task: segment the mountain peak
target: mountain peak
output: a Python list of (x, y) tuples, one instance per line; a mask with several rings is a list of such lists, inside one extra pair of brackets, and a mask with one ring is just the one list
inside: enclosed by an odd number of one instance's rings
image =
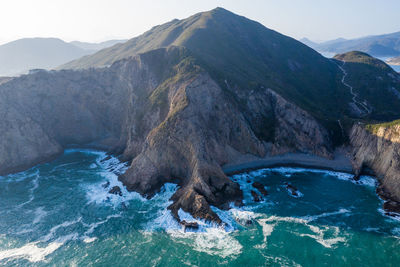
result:
[(351, 51), (346, 53), (335, 55), (334, 58), (343, 61), (351, 63), (360, 63), (387, 70), (390, 70), (390, 67), (384, 62), (364, 52), (358, 51)]

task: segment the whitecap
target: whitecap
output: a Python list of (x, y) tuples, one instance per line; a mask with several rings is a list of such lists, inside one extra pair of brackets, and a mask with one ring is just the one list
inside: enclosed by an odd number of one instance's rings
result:
[(26, 171), (14, 174), (11, 174), (7, 176), (7, 182), (20, 182), (33, 177), (38, 177), (40, 173), (38, 168), (35, 167), (31, 169)]
[(97, 240), (97, 237), (84, 237), (83, 240), (83, 242), (87, 243), (91, 243)]
[(32, 224), (36, 224), (40, 222), (47, 214), (47, 213), (44, 209), (43, 207), (39, 207), (37, 208), (36, 208), (34, 212), (34, 216)]
[[(295, 223), (302, 224), (308, 227), (314, 234), (298, 233), (296, 234), (300, 236), (305, 237), (303, 236), (309, 237), (315, 240), (320, 244), (327, 248), (332, 248), (336, 244), (340, 242), (346, 242), (346, 238), (342, 236), (339, 236), (340, 232), (339, 228), (335, 226), (320, 226), (320, 227), (313, 225), (309, 225), (310, 219), (299, 218), (293, 217), (287, 217), (271, 216), (266, 219), (262, 221), (266, 223), (283, 222)], [(326, 237), (327, 234), (333, 237)], [(333, 233), (329, 233), (333, 231)]]
[(392, 233), (396, 238), (400, 238), (400, 227), (395, 227), (397, 228), (392, 229)]
[[(335, 226), (329, 227), (325, 226), (324, 225), (322, 230), (321, 228), (314, 226), (310, 226), (309, 224), (310, 229), (316, 234), (300, 234), (298, 235), (303, 237), (306, 236), (312, 238), (318, 242), (320, 244), (327, 248), (332, 248), (332, 246), (340, 242), (345, 243), (343, 242), (347, 242), (345, 237), (338, 236), (340, 232), (339, 228)], [(325, 238), (325, 234), (327, 230), (332, 229), (333, 229), (334, 231), (333, 235), (334, 237), (329, 238)]]
[[(197, 251), (219, 256), (223, 258), (228, 257), (236, 257), (241, 253), (242, 247), (239, 242), (229, 234), (233, 232), (226, 231), (226, 226), (208, 222), (194, 217), (181, 209), (177, 212), (180, 219), (192, 222), (197, 222), (199, 226), (199, 229), (195, 231), (184, 231), (183, 228), (171, 214), (171, 212), (166, 208), (173, 202), (169, 199), (175, 193), (178, 188), (176, 184), (167, 183), (162, 188), (160, 192), (154, 196), (151, 200), (158, 209), (154, 219), (147, 223), (144, 233), (142, 234), (149, 235), (155, 230), (163, 230), (171, 236), (175, 241), (186, 245)], [(225, 222), (225, 217), (220, 215), (224, 214), (228, 217), (229, 211), (221, 211), (213, 206), (212, 208)]]
[[(118, 181), (118, 176), (111, 172), (105, 171), (98, 173), (106, 179), (99, 182), (92, 184), (83, 184), (82, 186), (86, 192), (86, 196), (88, 200), (88, 204), (94, 203), (97, 204), (108, 204), (115, 207), (119, 207), (122, 203), (126, 203), (131, 200), (135, 199), (138, 200), (145, 201), (146, 199), (136, 192), (129, 192), (119, 179)], [(109, 194), (109, 190), (114, 187), (117, 186), (121, 189), (122, 196), (115, 194)]]
[(369, 232), (379, 232), (380, 229), (376, 227), (369, 227), (362, 229), (366, 231)]
[(18, 248), (14, 248), (0, 251), (0, 261), (8, 258), (24, 258), (33, 263), (45, 260), (46, 256), (51, 254), (62, 246), (66, 242), (77, 238), (77, 234), (74, 233), (69, 235), (60, 237), (44, 246), (39, 246), (39, 242), (34, 242), (28, 243), (23, 246)]
[(316, 220), (320, 218), (327, 217), (335, 215), (350, 213), (351, 211), (347, 209), (343, 208), (340, 208), (339, 210), (331, 212), (327, 212), (317, 215), (309, 215), (301, 217), (302, 218), (308, 221), (308, 222)]
[(108, 222), (111, 218), (118, 218), (123, 216), (120, 214), (113, 214), (107, 216), (106, 219), (89, 224), (82, 222), (83, 225), (89, 229), (87, 230), (86, 230), (81, 238), (84, 242), (88, 243), (92, 242), (98, 238), (95, 237), (89, 237), (88, 235), (92, 234), (97, 227), (103, 224)]
[(267, 223), (267, 219), (261, 219), (258, 221), (262, 227), (263, 237), (264, 235), (263, 243), (261, 246), (257, 246), (257, 248), (265, 248), (267, 244), (267, 239), (272, 233), (275, 227), (276, 223)]
[(87, 154), (93, 154), (95, 155), (102, 156), (106, 155), (106, 152), (93, 149), (89, 149), (75, 148), (64, 149), (64, 154), (80, 153)]
[(47, 235), (43, 236), (40, 240), (42, 242), (46, 242), (54, 238), (55, 236), (56, 231), (61, 228), (65, 228), (75, 224), (81, 222), (82, 218), (83, 217), (80, 217), (75, 220), (71, 221), (66, 221), (62, 223), (52, 227)]
[(32, 184), (32, 187), (28, 190), (29, 192), (29, 200), (26, 201), (16, 206), (16, 208), (20, 208), (32, 202), (35, 198), (34, 192), (39, 186), (39, 171), (36, 175), (35, 173), (35, 178), (31, 180)]
[(167, 209), (168, 206), (172, 204), (171, 197), (176, 191), (178, 187), (177, 184), (167, 183), (161, 188), (160, 192), (155, 195), (150, 201), (154, 202), (158, 209), (154, 219), (149, 221), (145, 227), (146, 231), (163, 230), (171, 230), (169, 229), (177, 230), (181, 230), (182, 227), (171, 214), (170, 210)]
[(96, 160), (96, 164), (99, 166), (103, 169), (117, 174), (121, 174), (125, 172), (128, 168), (128, 166), (125, 162), (121, 162), (118, 158), (114, 157), (115, 156), (107, 155), (105, 152), (97, 154), (99, 155), (97, 159)]
[(96, 163), (92, 163), (89, 167), (90, 169), (94, 169), (97, 168), (97, 164)]
[[(297, 173), (311, 172), (312, 173), (318, 173), (326, 175), (337, 178), (341, 180), (348, 181), (358, 185), (363, 185), (371, 187), (376, 187), (376, 180), (374, 177), (366, 175), (362, 175), (358, 181), (353, 179), (354, 175), (353, 174), (335, 171), (317, 169), (313, 169), (296, 167), (278, 167), (274, 168), (265, 168), (257, 171), (256, 174), (264, 173), (265, 174), (269, 172), (277, 172), (289, 178), (292, 174)], [(252, 172), (249, 173), (252, 174)]]
[(234, 238), (230, 232), (226, 232), (224, 228), (220, 227), (209, 227), (211, 228), (206, 228), (204, 232), (192, 232), (174, 231), (170, 230), (168, 232), (175, 241), (179, 242), (191, 247), (197, 251), (224, 258), (228, 257), (235, 258), (239, 256), (242, 252), (242, 245)]
[(396, 213), (393, 213), (387, 212), (382, 208), (378, 208), (378, 212), (382, 214), (381, 215), (385, 217), (391, 221), (399, 221), (400, 223), (400, 214)]
[[(117, 158), (112, 156), (108, 156), (105, 152), (97, 152), (96, 150), (95, 154), (99, 155), (96, 160), (92, 165), (96, 167), (101, 166), (99, 167), (103, 170), (98, 173), (105, 179), (100, 182), (92, 184), (83, 184), (84, 189), (88, 200), (88, 204), (94, 203), (97, 204), (108, 204), (115, 207), (119, 207), (123, 202), (125, 206), (129, 201), (134, 199), (142, 201), (146, 201), (146, 199), (136, 192), (129, 192), (123, 184), (118, 179), (118, 175), (124, 173), (128, 167), (126, 163), (120, 162)], [(115, 194), (109, 194), (110, 189), (117, 186), (121, 189), (122, 196)]]

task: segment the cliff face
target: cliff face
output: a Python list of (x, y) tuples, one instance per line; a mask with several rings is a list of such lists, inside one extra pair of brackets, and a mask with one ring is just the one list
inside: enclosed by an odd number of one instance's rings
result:
[(150, 197), (167, 182), (179, 183), (180, 189), (172, 196), (173, 204), (169, 207), (178, 220), (178, 210), (182, 209), (200, 218), (221, 222), (217, 215), (210, 209), (211, 204), (225, 209), (230, 201), (241, 202), (242, 194), (238, 185), (227, 178), (220, 167), (239, 155), (248, 153), (258, 156), (293, 151), (300, 151), (330, 157), (330, 141), (326, 130), (308, 113), (287, 101), (271, 90), (266, 88), (246, 93), (236, 86), (221, 88), (184, 48), (173, 47), (156, 50), (117, 62), (108, 68), (74, 71), (41, 72), (16, 78), (0, 86), (0, 174), (21, 170), (55, 157), (70, 145), (84, 146), (104, 149), (121, 155), (123, 160), (132, 160), (130, 168), (119, 179), (130, 189)]
[(371, 168), (376, 174), (381, 185), (379, 190), (384, 194), (386, 198), (400, 202), (400, 124), (388, 126), (382, 125), (383, 126), (377, 125), (373, 127), (366, 128), (364, 125), (358, 124), (351, 129), (350, 140), (353, 147), (354, 165), (356, 174), (359, 173), (364, 166)]

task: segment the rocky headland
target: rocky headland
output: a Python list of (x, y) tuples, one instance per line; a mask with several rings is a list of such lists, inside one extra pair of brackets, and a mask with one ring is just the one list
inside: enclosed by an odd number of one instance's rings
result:
[[(399, 75), (366, 54), (354, 53), (329, 60), (295, 40), (268, 29), (255, 22), (221, 9), (216, 9), (209, 12), (200, 13), (182, 21), (176, 20), (154, 28), (147, 33), (127, 42), (72, 63), (73, 70), (41, 71), (5, 81), (0, 84), (0, 175), (23, 170), (56, 157), (70, 146), (102, 149), (130, 163), (128, 170), (119, 177), (128, 190), (137, 192), (149, 198), (158, 192), (165, 183), (175, 183), (180, 186), (171, 199), (173, 203), (168, 207), (179, 222), (178, 210), (182, 209), (195, 217), (220, 223), (221, 219), (212, 211), (211, 206), (227, 209), (232, 202), (240, 206), (243, 196), (238, 184), (229, 179), (226, 173), (267, 165), (294, 164), (348, 171), (352, 169), (346, 150), (355, 149), (355, 169), (368, 164), (378, 175), (392, 170), (395, 178), (398, 169), (390, 165), (373, 163), (382, 151), (399, 151), (396, 146), (386, 145), (380, 150), (366, 147), (374, 137), (355, 128), (348, 134), (355, 120), (381, 120), (400, 116), (400, 102), (396, 97), (400, 90)], [(343, 70), (339, 67), (342, 59), (346, 61), (346, 82), (351, 83), (360, 103), (365, 103), (372, 111), (362, 118), (353, 112), (352, 95), (343, 83)], [(386, 178), (386, 190), (400, 198), (400, 190), (389, 189), (399, 182), (394, 178)], [(266, 189), (256, 185), (262, 196), (255, 192), (254, 197), (260, 200), (268, 195)], [(373, 158), (357, 152), (361, 147), (375, 153)], [(385, 101), (392, 101), (393, 106), (383, 109)], [(369, 80), (354, 79), (367, 73)], [(113, 188), (111, 193), (119, 194), (118, 188)], [(397, 152), (393, 152), (388, 158), (395, 158)], [(181, 223), (187, 227), (195, 227), (185, 222)]]
[(372, 170), (378, 179), (379, 183), (377, 192), (385, 202), (384, 209), (390, 213), (400, 213), (400, 121), (396, 121), (389, 123), (371, 125), (357, 124), (351, 129), (350, 139), (353, 149), (353, 157), (354, 169), (356, 177), (360, 175), (366, 169)]

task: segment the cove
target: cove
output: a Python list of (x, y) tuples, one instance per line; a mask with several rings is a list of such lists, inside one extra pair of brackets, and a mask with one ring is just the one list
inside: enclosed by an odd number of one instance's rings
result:
[[(250, 265), (338, 266), (351, 265), (396, 265), (400, 259), (400, 221), (384, 215), (381, 200), (375, 195), (375, 181), (372, 177), (362, 176), (359, 182), (351, 181), (351, 174), (322, 170), (284, 167), (268, 168), (230, 176), (232, 180), (238, 183), (244, 193), (244, 206), (223, 210), (212, 208), (227, 225), (220, 226), (197, 220), (200, 226), (199, 230), (184, 232), (168, 211), (169, 199), (178, 188), (175, 184), (167, 184), (149, 201), (136, 193), (126, 191), (116, 177), (128, 167), (113, 157), (109, 157), (103, 152), (87, 150), (67, 150), (62, 156), (52, 162), (40, 165), (21, 173), (0, 177), (0, 265), (11, 266), (89, 266), (112, 265), (116, 266), (137, 265), (149, 266), (194, 265), (214, 266), (219, 265), (239, 266)], [(254, 202), (251, 191), (258, 191), (252, 185), (253, 181), (261, 183), (269, 193), (259, 202)], [(293, 197), (285, 186), (285, 182), (295, 186), (300, 193), (298, 197)], [(123, 196), (108, 194), (109, 189), (117, 185), (121, 187)], [(190, 215), (180, 210), (181, 219), (193, 220)]]

